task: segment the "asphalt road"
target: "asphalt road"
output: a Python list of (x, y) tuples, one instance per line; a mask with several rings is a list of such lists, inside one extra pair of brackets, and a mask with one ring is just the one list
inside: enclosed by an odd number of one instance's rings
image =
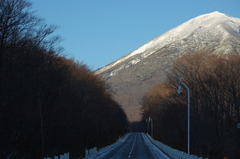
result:
[(128, 133), (123, 139), (119, 141), (109, 148), (91, 157), (93, 159), (169, 159), (168, 157), (155, 146), (150, 142), (144, 133)]

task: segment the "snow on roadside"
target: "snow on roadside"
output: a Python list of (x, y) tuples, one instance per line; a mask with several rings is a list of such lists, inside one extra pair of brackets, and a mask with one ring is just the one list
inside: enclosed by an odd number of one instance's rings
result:
[(158, 148), (153, 144), (152, 144), (145, 134), (143, 133), (141, 133), (142, 136), (146, 145), (147, 145), (149, 149), (152, 153), (154, 156), (154, 158), (169, 159), (171, 159)]
[(103, 157), (107, 154), (110, 152), (108, 151), (110, 151), (116, 147), (120, 146), (121, 144), (125, 144), (124, 143), (129, 136), (131, 134), (129, 133), (125, 135), (116, 142), (111, 145), (105, 147), (100, 149), (99, 152), (96, 153), (88, 156), (87, 159), (91, 159)]

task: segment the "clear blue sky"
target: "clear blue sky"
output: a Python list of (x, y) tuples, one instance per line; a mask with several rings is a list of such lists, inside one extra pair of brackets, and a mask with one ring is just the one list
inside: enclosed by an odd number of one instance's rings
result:
[(62, 37), (64, 41), (60, 44), (65, 48), (65, 56), (69, 58), (74, 58), (76, 61), (85, 63), (93, 70), (104, 66), (118, 59), (136, 49), (152, 39), (181, 24), (197, 16), (215, 11), (219, 11), (234, 17), (240, 18), (240, 0), (30, 0), (33, 4), (33, 10), (35, 10), (37, 15), (45, 19), (48, 24), (54, 24), (60, 27), (55, 33)]

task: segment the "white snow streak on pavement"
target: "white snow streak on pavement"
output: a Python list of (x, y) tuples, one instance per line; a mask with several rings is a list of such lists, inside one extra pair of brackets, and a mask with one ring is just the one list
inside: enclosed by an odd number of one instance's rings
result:
[(129, 132), (128, 134), (127, 134), (124, 136), (122, 136), (124, 137), (113, 144), (105, 147), (99, 150), (99, 152), (95, 154), (88, 156), (88, 159), (92, 159), (96, 157), (103, 157), (108, 154), (111, 150), (118, 146), (122, 144), (124, 144), (125, 140), (127, 139), (130, 134)]
[(150, 142), (146, 135), (142, 133), (143, 134), (141, 134), (143, 138), (145, 143), (148, 147), (149, 149), (152, 153), (155, 158), (167, 159), (171, 159), (169, 157), (160, 150), (153, 144)]

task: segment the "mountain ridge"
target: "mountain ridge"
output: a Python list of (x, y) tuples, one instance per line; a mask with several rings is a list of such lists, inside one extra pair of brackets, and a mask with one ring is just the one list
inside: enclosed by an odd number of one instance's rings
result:
[[(170, 38), (169, 37), (167, 34), (171, 34), (170, 36), (171, 39), (166, 42), (159, 47), (166, 45), (172, 42), (173, 42), (171, 35), (174, 34), (172, 35), (179, 33), (183, 30), (186, 25), (189, 25), (189, 23), (193, 23), (195, 21), (199, 21), (199, 19), (206, 21), (207, 20), (218, 17), (225, 18), (231, 18), (231, 20), (239, 21), (238, 23), (240, 24), (240, 20), (236, 18), (226, 15), (226, 14), (216, 11), (209, 14), (204, 14), (190, 20), (168, 31), (167, 32), (160, 35), (148, 42), (142, 46), (133, 51), (117, 60), (95, 71), (97, 75), (98, 74), (102, 74), (101, 73), (122, 62), (122, 60), (126, 60), (131, 57), (135, 55), (143, 53), (150, 45), (151, 47), (153, 43), (157, 43), (158, 44), (165, 40), (166, 38)], [(191, 29), (184, 32), (184, 37), (188, 36), (192, 31), (193, 30), (197, 29), (197, 27), (193, 28), (195, 29)], [(180, 39), (179, 36), (182, 36), (182, 34), (178, 35), (177, 34), (177, 38), (175, 37), (174, 36), (174, 41), (179, 39)], [(139, 62), (139, 61), (135, 62), (132, 62), (132, 64)], [(151, 55), (152, 54), (148, 54), (147, 56)], [(240, 28), (237, 29), (239, 29), (238, 32), (240, 29)]]
[[(214, 53), (221, 53), (225, 54), (234, 51), (240, 54), (240, 19), (232, 17), (220, 12), (216, 11), (208, 14), (201, 15), (186, 22), (160, 35), (128, 54), (106, 66), (95, 71), (95, 73), (103, 76), (109, 83), (112, 87), (112, 90), (115, 94), (115, 98), (123, 107), (123, 108), (127, 113), (130, 121), (140, 120), (140, 116), (141, 98), (149, 87), (158, 82), (164, 81), (165, 77), (165, 71), (170, 68), (176, 59), (180, 56), (186, 53), (195, 52), (202, 50), (210, 50)], [(132, 115), (138, 117), (132, 117)]]

